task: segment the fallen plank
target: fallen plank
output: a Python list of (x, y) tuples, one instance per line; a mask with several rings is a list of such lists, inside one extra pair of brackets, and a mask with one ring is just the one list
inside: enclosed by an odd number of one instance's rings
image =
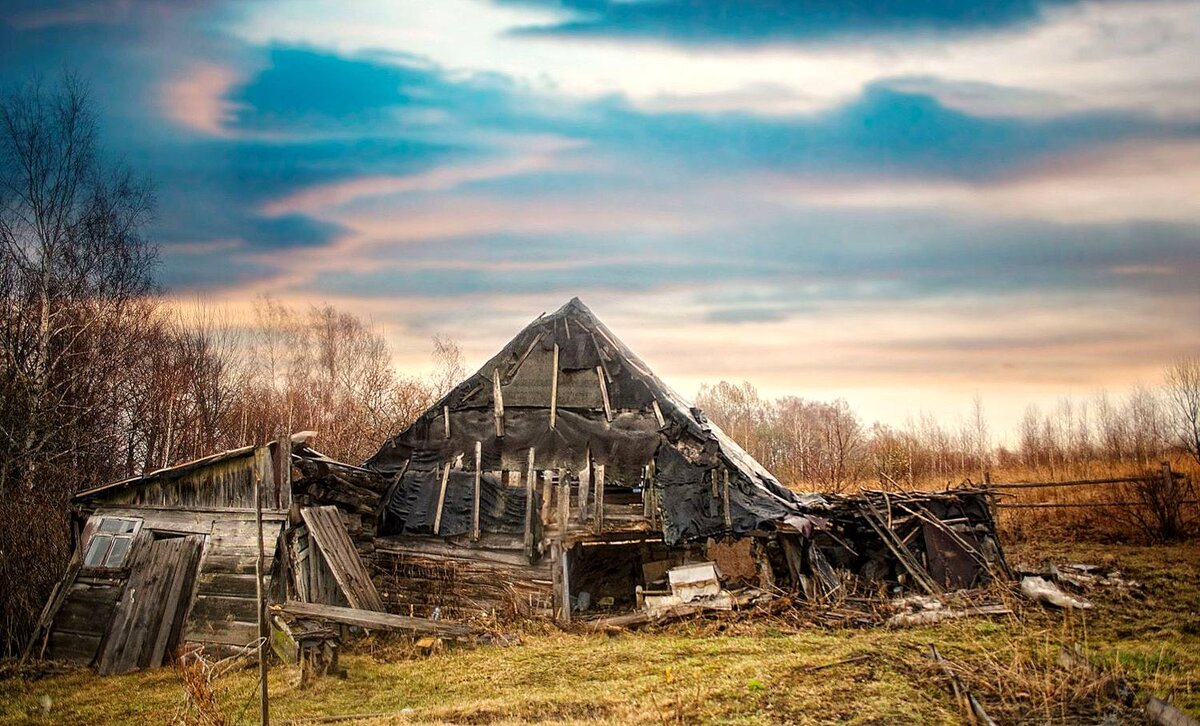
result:
[(948, 677), (951, 692), (964, 716), (970, 723), (985, 726), (997, 726), (987, 713), (982, 705), (962, 682), (932, 642), (929, 646), (931, 659), (938, 664), (943, 672)]
[(461, 623), (442, 621), (327, 605), (294, 601), (289, 601), (282, 605), (273, 607), (299, 617), (322, 619), (360, 627), (370, 630), (375, 629), (408, 631), (449, 636), (465, 636), (471, 632), (469, 626)]
[(1012, 614), (1011, 609), (1001, 604), (954, 609), (923, 610), (912, 613), (903, 613), (892, 616), (884, 623), (889, 627), (903, 627), (933, 624), (943, 620), (980, 615), (1007, 615)]

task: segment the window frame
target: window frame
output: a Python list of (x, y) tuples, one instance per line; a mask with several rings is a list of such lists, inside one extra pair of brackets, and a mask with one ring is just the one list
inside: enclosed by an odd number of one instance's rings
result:
[[(120, 571), (127, 568), (134, 543), (142, 528), (143, 520), (135, 517), (102, 515), (97, 518), (82, 552), (82, 566), (90, 570), (111, 571)], [(119, 541), (127, 542), (116, 564), (112, 562), (114, 546)], [(105, 524), (109, 522), (118, 523), (118, 529), (106, 529)], [(93, 552), (104, 540), (103, 551), (94, 556)], [(91, 559), (99, 559), (95, 564), (88, 564)]]

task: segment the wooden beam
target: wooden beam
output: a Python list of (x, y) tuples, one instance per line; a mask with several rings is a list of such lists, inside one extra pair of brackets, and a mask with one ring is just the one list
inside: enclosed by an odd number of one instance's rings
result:
[(602, 533), (604, 524), (604, 490), (605, 468), (604, 464), (596, 464), (594, 468), (595, 473), (594, 489), (595, 487), (594, 504), (595, 509), (594, 516), (594, 529), (596, 533)]
[(533, 530), (535, 479), (535, 448), (531, 446), (528, 451), (528, 458), (525, 486), (526, 500), (524, 530), (524, 546), (526, 557), (532, 561), (534, 553)]
[(449, 636), (462, 636), (470, 634), (470, 628), (465, 624), (446, 621), (439, 621), (329, 605), (289, 601), (280, 606), (273, 606), (280, 610), (299, 617), (326, 620), (360, 627), (370, 630), (402, 630)]
[(496, 437), (502, 437), (505, 435), (504, 430), (504, 411), (503, 396), (500, 381), (500, 376), (498, 367), (493, 368), (492, 385), (493, 383), (493, 397)]
[(550, 403), (549, 426), (551, 430), (555, 430), (558, 388), (559, 366), (559, 348), (556, 342), (553, 348), (551, 390)]
[(612, 410), (608, 394), (605, 374), (602, 366), (597, 366), (596, 370), (605, 413), (606, 420), (612, 422)]
[(481, 485), (481, 452), (482, 446), (480, 441), (476, 441), (474, 452), (474, 467), (473, 514), (472, 539), (478, 541), (480, 537), (480, 507)]
[(656, 398), (652, 402), (653, 410), (657, 420), (660, 429), (665, 427), (665, 420), (658, 402)]
[(441, 480), (433, 530), (434, 535), (440, 534), (440, 526), (443, 510), (445, 497), (448, 484), (448, 479), (451, 463), (447, 462), (444, 466)]
[(451, 434), (450, 413), (449, 405), (443, 407), (444, 437), (446, 440), (450, 439)]

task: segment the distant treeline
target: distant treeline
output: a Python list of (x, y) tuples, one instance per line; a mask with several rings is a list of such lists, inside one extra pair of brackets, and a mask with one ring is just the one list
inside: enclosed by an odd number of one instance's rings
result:
[(1161, 387), (1138, 386), (1118, 400), (1101, 391), (1091, 400), (1064, 398), (1049, 412), (1029, 405), (1017, 428), (1015, 448), (994, 445), (982, 400), (977, 396), (968, 415), (955, 427), (947, 427), (930, 414), (923, 414), (901, 427), (864, 423), (844, 399), (826, 403), (787, 396), (772, 400), (762, 397), (748, 381), (738, 384), (723, 381), (701, 389), (696, 404), (786, 484), (798, 489), (836, 492), (861, 485), (914, 486), (935, 482), (981, 481), (985, 472), (1022, 470), (1052, 479), (1098, 471), (1155, 469), (1159, 461), (1175, 455), (1189, 456), (1200, 465), (1200, 358), (1184, 358), (1167, 369)]

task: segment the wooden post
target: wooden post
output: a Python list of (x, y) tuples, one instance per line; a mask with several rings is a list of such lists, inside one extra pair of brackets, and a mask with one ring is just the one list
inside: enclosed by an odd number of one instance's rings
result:
[(604, 490), (605, 468), (604, 464), (595, 464), (595, 474), (594, 489), (595, 487), (594, 502), (595, 511), (594, 514), (594, 528), (596, 533), (602, 533), (604, 524)]
[[(265, 595), (263, 587), (263, 572), (265, 555), (263, 541), (263, 526), (261, 497), (262, 481), (265, 474), (264, 467), (260, 466), (253, 479), (253, 496), (256, 506), (257, 552), (255, 563), (256, 591), (256, 611), (258, 640), (258, 665), (260, 684), (260, 721), (263, 726), (269, 726), (269, 711), (268, 674), (266, 659), (268, 637), (267, 628)], [(282, 438), (277, 445), (282, 448), (287, 438)], [(264, 458), (269, 461), (269, 447)]]
[(612, 411), (607, 389), (606, 377), (603, 368), (597, 365), (596, 370), (605, 413), (606, 420), (612, 422)]
[(542, 499), (540, 513), (540, 520), (544, 528), (549, 524), (551, 514), (553, 490), (553, 486), (548, 472), (539, 472), (542, 486)]
[(496, 437), (504, 437), (504, 408), (502, 391), (500, 383), (500, 376), (498, 367), (493, 369), (493, 397)]
[(652, 402), (653, 410), (657, 420), (660, 429), (665, 427), (665, 420), (658, 402), (656, 398)]
[(560, 546), (560, 553), (562, 569), (561, 574), (561, 589), (562, 611), (563, 622), (569, 624), (571, 620), (570, 587), (569, 582), (569, 570), (568, 555), (569, 551), (564, 541)]
[(578, 494), (578, 517), (580, 522), (586, 524), (587, 516), (587, 504), (589, 491), (591, 483), (591, 469), (590, 448), (585, 450), (585, 459), (584, 466), (579, 473)]
[(436, 535), (440, 533), (440, 525), (442, 516), (445, 497), (448, 484), (448, 478), (451, 464), (448, 461), (444, 466), (440, 487), (437, 506), (435, 514), (435, 519), (432, 532)]
[(481, 485), (481, 442), (475, 441), (475, 460), (473, 503), (473, 516), (472, 539), (478, 541), (480, 537), (480, 507)]
[(559, 482), (558, 495), (558, 522), (560, 538), (565, 535), (570, 516), (570, 487), (566, 469), (558, 469)]
[(534, 500), (535, 486), (535, 471), (534, 467), (535, 457), (535, 447), (530, 447), (528, 453), (528, 460), (525, 485), (526, 500), (525, 513), (524, 545), (527, 558), (532, 560), (534, 552), (533, 533)]
[(444, 435), (445, 440), (449, 440), (451, 435), (450, 412), (449, 405), (443, 407)]
[(729, 489), (729, 474), (728, 470), (723, 468), (723, 505), (725, 528), (730, 529), (732, 525), (732, 521), (730, 508)]
[(647, 472), (646, 481), (643, 492), (644, 503), (646, 502), (648, 517), (652, 525), (657, 521), (657, 491), (654, 484), (656, 476), (656, 465), (653, 457), (647, 465)]
[(549, 429), (555, 430), (558, 386), (559, 364), (559, 348), (556, 342), (553, 348), (552, 374), (551, 387)]

